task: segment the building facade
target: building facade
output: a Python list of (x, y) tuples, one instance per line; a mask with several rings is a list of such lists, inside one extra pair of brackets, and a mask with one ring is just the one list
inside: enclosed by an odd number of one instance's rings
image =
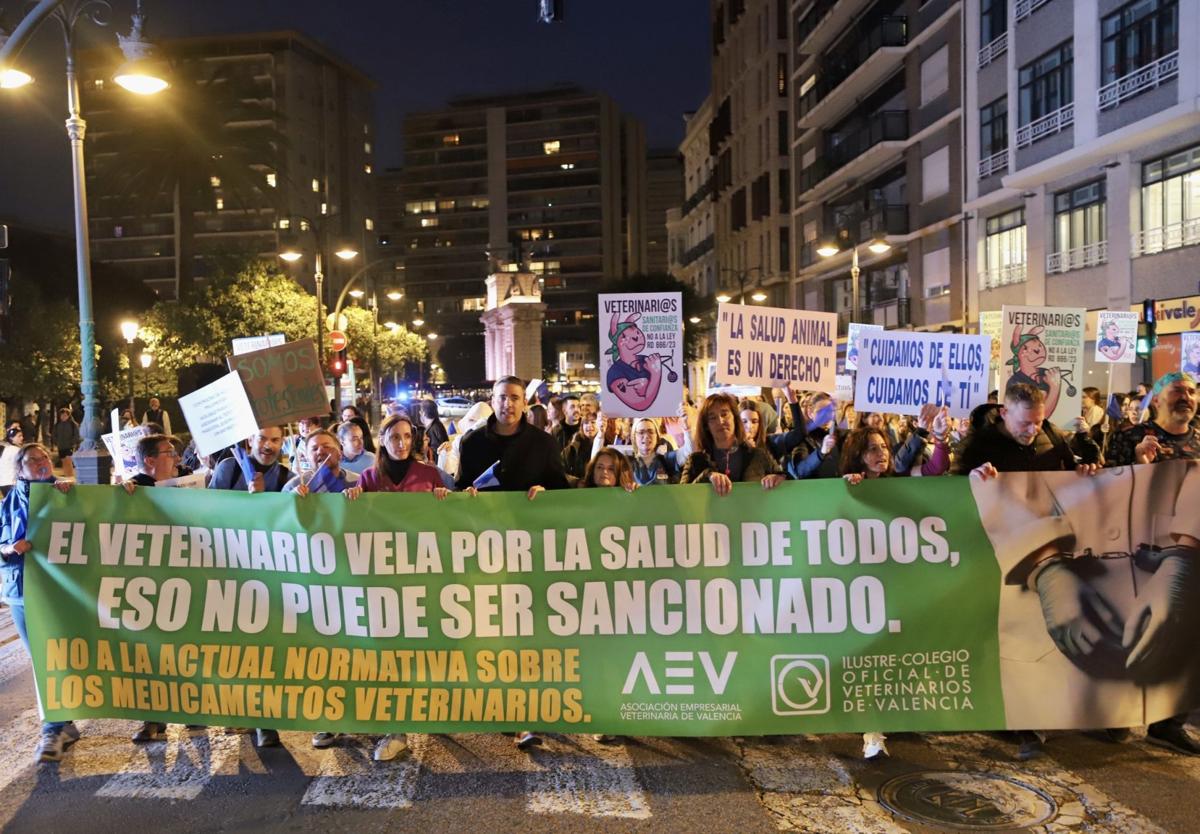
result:
[(441, 111), (407, 115), (404, 128), (405, 168), (398, 176), (403, 215), (381, 218), (391, 245), (404, 247), (406, 292), (423, 310), (427, 327), (454, 337), (435, 347), (452, 381), (477, 382), (483, 349), (484, 278), (491, 273), (523, 267), (540, 278), (546, 311), (544, 358), (551, 366), (561, 344), (595, 341), (596, 292), (604, 280), (645, 271), (646, 258), (647, 199), (646, 150), (642, 124), (622, 114), (609, 97), (571, 87), (502, 96), (458, 99)]
[[(956, 0), (795, 0), (790, 4), (792, 166), (795, 197), (791, 204), (795, 306), (839, 313), (842, 329), (852, 319), (886, 326), (937, 329), (963, 327), (965, 297), (961, 209), (963, 196), (961, 3)], [(856, 249), (859, 257), (858, 312), (853, 311), (852, 263)]]
[(787, 306), (790, 300), (790, 169), (788, 11), (787, 0), (713, 0), (709, 8), (712, 22), (712, 115), (709, 124), (709, 153), (713, 158), (714, 242), (717, 264), (716, 282), (736, 300), (761, 287), (771, 306)]
[[(1165, 310), (1183, 305), (1197, 292), (1196, 247), (1200, 238), (1200, 51), (1181, 48), (1200, 39), (1200, 3), (1163, 0), (1124, 3), (1111, 0), (965, 0), (967, 209), (970, 213), (970, 317), (1008, 303), (1126, 310), (1147, 298), (1161, 301)], [(1115, 388), (1125, 390), (1145, 372), (1138, 366), (1116, 365)], [(1088, 385), (1106, 371), (1091, 365), (1089, 350)]]
[(681, 157), (675, 149), (649, 151), (647, 159), (646, 192), (647, 196), (646, 251), (643, 272), (650, 274), (663, 274), (669, 272), (670, 258), (669, 233), (667, 223), (667, 212), (672, 209), (678, 209), (684, 199), (683, 168)]
[(83, 80), (83, 109), (88, 118), (90, 231), (94, 258), (117, 265), (143, 281), (165, 299), (176, 297), (180, 258), (192, 257), (194, 274), (202, 279), (212, 256), (260, 256), (274, 259), (284, 246), (298, 247), (305, 255), (292, 270), (303, 285), (313, 288), (314, 251), (319, 241), (325, 254), (326, 292), (333, 298), (356, 265), (330, 257), (334, 248), (347, 247), (363, 253), (374, 234), (372, 82), (361, 72), (300, 32), (277, 32), (162, 41), (159, 53), (172, 62), (174, 75), (197, 87), (193, 95), (202, 97), (225, 86), (236, 89), (219, 100), (253, 102), (257, 123), (243, 125), (233, 122), (240, 117), (231, 112), (229, 130), (267, 123), (286, 139), (270, 152), (247, 160), (253, 184), (237, 187), (206, 170), (208, 205), (194, 205), (192, 235), (180, 222), (175, 196), (166, 187), (154, 195), (135, 195), (138, 207), (135, 211), (117, 179), (131, 168), (129, 156), (118, 141), (134, 106), (178, 118), (190, 114), (184, 99), (170, 88), (140, 106), (105, 80), (109, 72), (102, 62), (84, 62), (98, 69)]

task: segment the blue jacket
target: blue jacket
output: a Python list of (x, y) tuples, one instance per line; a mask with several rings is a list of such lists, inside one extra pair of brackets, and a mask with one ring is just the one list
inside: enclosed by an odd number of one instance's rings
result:
[[(29, 505), (30, 482), (20, 478), (0, 505), (0, 547), (6, 547), (27, 538), (27, 528)], [(24, 555), (0, 556), (3, 562), (0, 566), (0, 598), (11, 605), (23, 605), (23, 583)], [(37, 482), (53, 484), (53, 479)]]
[[(209, 489), (235, 490), (246, 491), (247, 487), (246, 480), (239, 463), (234, 457), (229, 457), (217, 464), (208, 485)], [(264, 472), (264, 484), (266, 492), (281, 492), (286, 484), (292, 476), (291, 472), (278, 461)]]

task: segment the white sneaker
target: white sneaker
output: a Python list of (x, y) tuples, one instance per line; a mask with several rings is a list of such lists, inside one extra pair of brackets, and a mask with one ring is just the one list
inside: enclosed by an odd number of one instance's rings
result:
[(405, 753), (408, 749), (405, 733), (389, 734), (382, 737), (376, 745), (373, 755), (374, 760), (380, 762), (390, 761)]
[(313, 735), (311, 741), (312, 746), (317, 749), (325, 749), (334, 745), (342, 734), (330, 732), (320, 732)]
[(888, 757), (889, 753), (886, 746), (886, 736), (881, 733), (863, 733), (863, 757), (867, 760), (874, 760), (881, 757)]

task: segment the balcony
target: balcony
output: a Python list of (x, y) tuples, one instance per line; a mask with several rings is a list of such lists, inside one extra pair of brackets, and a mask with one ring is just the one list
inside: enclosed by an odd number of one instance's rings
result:
[(863, 8), (868, 5), (868, 0), (817, 0), (809, 8), (808, 12), (796, 23), (795, 52), (793, 68), (798, 70), (804, 65), (810, 56), (819, 55), (853, 22)]
[(1026, 147), (1041, 139), (1054, 134), (1072, 125), (1074, 120), (1074, 106), (1072, 102), (1018, 129), (1017, 134), (1017, 145), (1018, 149)]
[(907, 204), (888, 204), (878, 203), (871, 206), (867, 213), (859, 223), (858, 235), (857, 239), (864, 241), (877, 237), (885, 237), (891, 235), (903, 235), (909, 232), (908, 208)]
[(1027, 278), (1027, 263), (1015, 263), (991, 269), (980, 270), (979, 275), (982, 290), (993, 289), (1008, 285), (1025, 282)]
[(845, 176), (838, 181), (857, 176), (874, 168), (882, 161), (902, 150), (909, 134), (907, 111), (882, 111), (872, 115), (865, 126), (829, 149), (826, 154), (801, 172), (800, 189), (802, 196), (801, 203), (808, 202), (803, 197), (836, 172), (842, 172)]
[(1098, 92), (1098, 110), (1103, 111), (1115, 107), (1124, 101), (1146, 91), (1157, 87), (1163, 83), (1178, 76), (1179, 68), (1179, 52), (1175, 51), (1158, 60), (1104, 86)]
[(870, 89), (892, 72), (899, 64), (907, 45), (907, 17), (891, 16), (882, 19), (879, 24), (853, 43), (845, 52), (826, 58), (818, 72), (813, 87), (800, 98), (797, 104), (797, 120), (799, 127), (806, 128), (817, 126), (821, 120), (828, 121), (836, 117), (833, 104), (829, 104), (835, 91), (844, 92), (846, 96), (837, 96), (852, 104), (854, 95)]
[(1007, 170), (1009, 165), (1008, 152), (1007, 148), (984, 158), (979, 161), (978, 172), (978, 178), (982, 180), (993, 175)]
[(714, 187), (714, 177), (711, 173), (703, 184), (683, 203), (681, 210), (681, 217), (685, 217), (697, 206), (712, 194)]
[(695, 246), (687, 250), (683, 253), (681, 265), (685, 267), (689, 265), (702, 256), (713, 250), (714, 244), (714, 236), (711, 234)]
[(1173, 249), (1200, 244), (1200, 218), (1192, 218), (1181, 222), (1161, 227), (1146, 229), (1132, 235), (1132, 253), (1134, 257), (1156, 254)]
[(980, 49), (978, 55), (978, 67), (982, 68), (998, 58), (1006, 52), (1008, 47), (1008, 33), (1004, 32), (991, 42)]
[(1038, 9), (1050, 1), (1048, 0), (1017, 0), (1014, 5), (1014, 9), (1013, 16), (1014, 22), (1018, 22), (1032, 15)]
[(1107, 240), (1069, 250), (1047, 254), (1046, 261), (1046, 270), (1048, 274), (1059, 274), (1074, 270), (1100, 265), (1108, 261)]

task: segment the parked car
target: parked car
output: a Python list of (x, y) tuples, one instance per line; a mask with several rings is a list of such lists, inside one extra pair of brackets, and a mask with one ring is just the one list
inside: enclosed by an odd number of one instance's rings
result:
[(456, 419), (465, 416), (468, 410), (474, 405), (473, 401), (465, 397), (459, 396), (451, 396), (437, 399), (439, 413), (442, 418), (452, 418)]

